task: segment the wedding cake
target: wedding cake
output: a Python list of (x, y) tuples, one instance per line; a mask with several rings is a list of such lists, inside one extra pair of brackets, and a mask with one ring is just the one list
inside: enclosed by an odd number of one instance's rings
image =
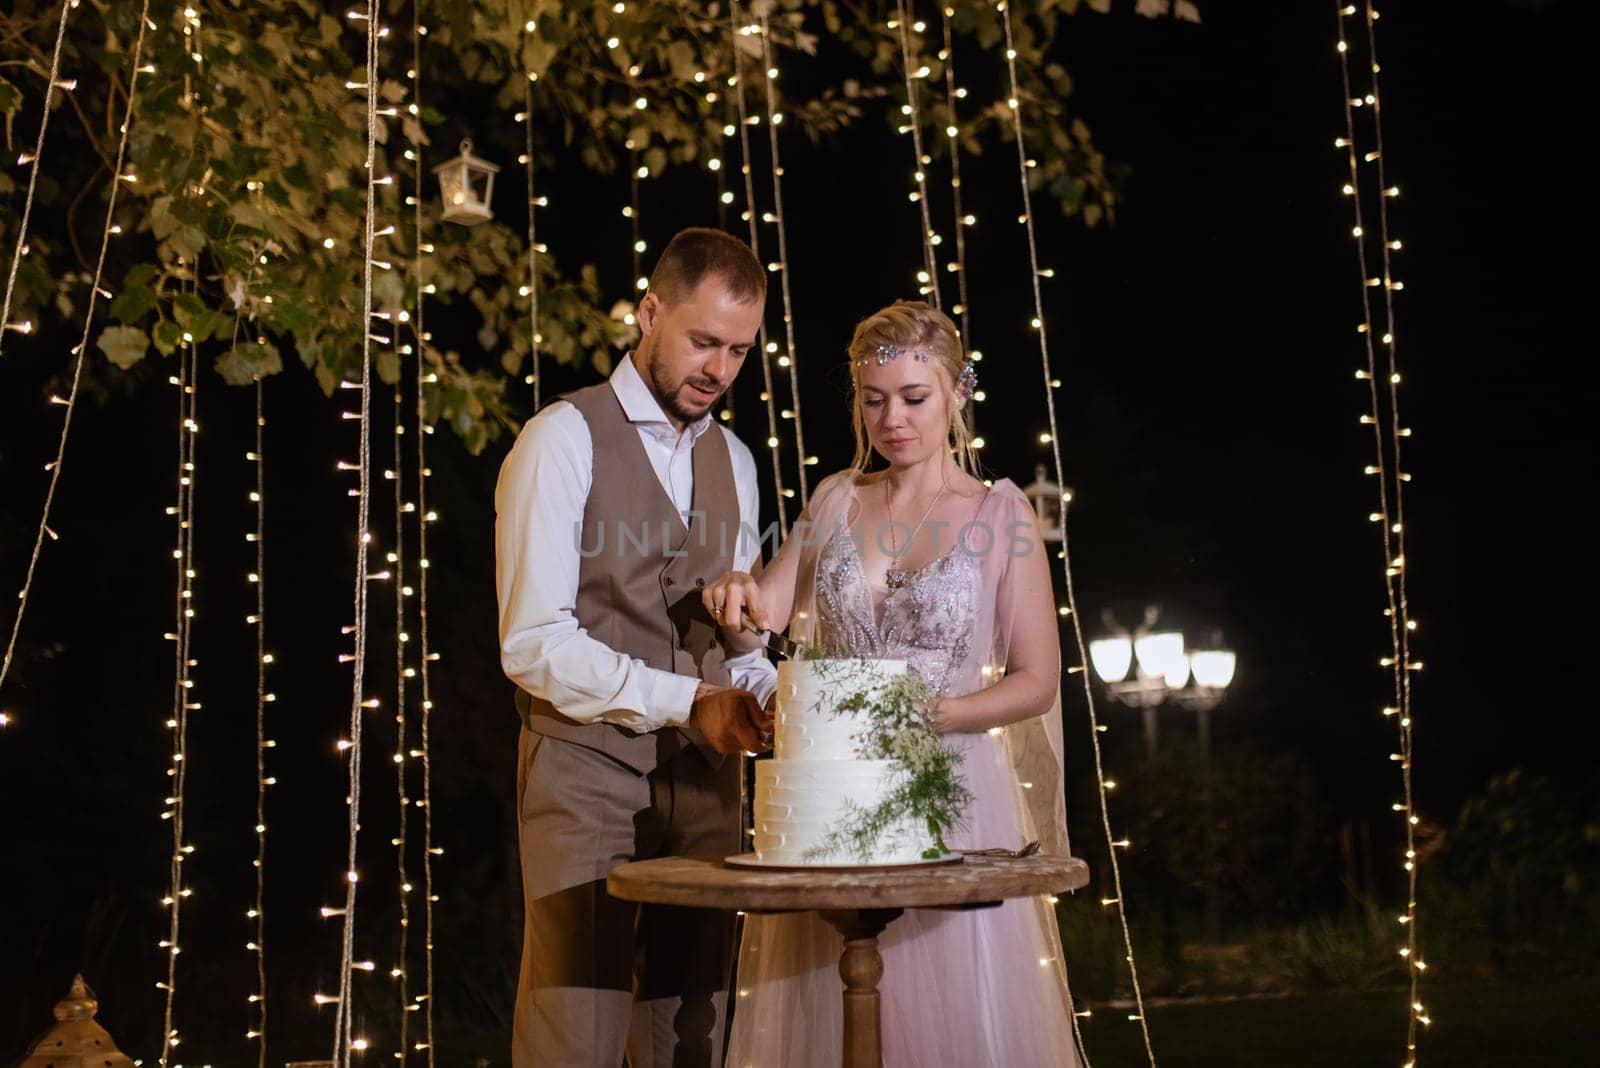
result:
[(872, 759), (883, 724), (874, 722), (874, 702), (878, 695), (890, 692), (908, 669), (905, 660), (830, 659), (779, 663), (773, 758), (757, 762), (754, 807), (754, 849), (759, 862), (794, 866), (918, 863), (943, 850), (924, 813), (895, 804), (892, 796), (906, 785), (906, 766), (902, 760)]

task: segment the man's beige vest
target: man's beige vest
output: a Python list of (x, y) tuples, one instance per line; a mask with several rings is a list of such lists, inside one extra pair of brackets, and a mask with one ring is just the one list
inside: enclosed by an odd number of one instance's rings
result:
[[(641, 442), (608, 381), (566, 395), (588, 424), (593, 450), (592, 480), (577, 541), (548, 546), (549, 553), (580, 552), (575, 617), (585, 633), (612, 649), (659, 669), (724, 685), (730, 682), (714, 623), (703, 608), (695, 580), (710, 582), (731, 568), (741, 520), (727, 442), (715, 423), (699, 436), (692, 449), (693, 484), (691, 525), (686, 529), (677, 508), (660, 483)], [(532, 731), (598, 749), (643, 775), (681, 747), (685, 736), (717, 764), (722, 760), (692, 728), (669, 728), (641, 735), (608, 723), (580, 723), (562, 716), (550, 702), (519, 689), (515, 699), (524, 724)]]

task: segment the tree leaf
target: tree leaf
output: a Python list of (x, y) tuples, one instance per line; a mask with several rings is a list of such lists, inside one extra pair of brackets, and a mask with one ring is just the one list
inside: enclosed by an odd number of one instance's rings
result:
[(173, 313), (178, 325), (199, 336), (195, 328), (210, 309), (203, 300), (193, 293), (182, 293), (173, 301)]
[(306, 308), (304, 295), (297, 290), (289, 291), (279, 289), (273, 293), (274, 301), (267, 307), (271, 310), (268, 317), (273, 326), (285, 332), (298, 336), (312, 330), (317, 322)]
[(271, 229), (274, 221), (268, 213), (248, 201), (239, 201), (231, 204), (228, 210), (229, 216), (242, 225), (261, 230)]
[(175, 351), (182, 339), (182, 330), (177, 323), (172, 320), (163, 320), (155, 325), (152, 333), (153, 341), (158, 352), (164, 356), (170, 355)]
[(177, 229), (180, 223), (172, 213), (173, 196), (162, 196), (154, 200), (150, 206), (150, 219), (152, 232), (158, 239), (165, 240)]
[(206, 244), (205, 232), (198, 227), (190, 225), (183, 225), (173, 232), (169, 239), (173, 247), (186, 257), (191, 258), (197, 257)]
[(144, 331), (132, 326), (114, 326), (106, 328), (101, 334), (96, 344), (112, 364), (123, 370), (127, 370), (144, 358), (149, 346), (149, 340)]
[(272, 343), (241, 342), (219, 357), (216, 362), (216, 368), (228, 385), (249, 385), (258, 378), (277, 373), (283, 369), (280, 351)]
[(156, 309), (158, 302), (154, 290), (146, 285), (129, 285), (125, 282), (122, 290), (110, 304), (109, 313), (112, 317), (125, 324), (133, 324), (144, 318), (146, 314)]

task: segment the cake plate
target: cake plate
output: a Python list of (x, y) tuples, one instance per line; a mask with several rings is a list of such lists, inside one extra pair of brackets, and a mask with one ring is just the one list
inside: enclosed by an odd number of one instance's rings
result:
[(960, 852), (951, 852), (937, 858), (911, 861), (811, 864), (799, 864), (771, 859), (763, 859), (753, 852), (725, 857), (723, 862), (732, 867), (780, 871), (890, 871), (919, 869), (957, 863), (964, 859)]

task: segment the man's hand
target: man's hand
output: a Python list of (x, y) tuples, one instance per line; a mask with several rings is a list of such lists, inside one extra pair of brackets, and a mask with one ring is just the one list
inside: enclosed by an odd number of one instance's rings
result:
[(751, 691), (732, 687), (719, 687), (702, 682), (697, 690), (688, 724), (697, 728), (717, 753), (732, 754), (743, 751), (758, 752), (771, 747), (767, 724), (771, 723)]

